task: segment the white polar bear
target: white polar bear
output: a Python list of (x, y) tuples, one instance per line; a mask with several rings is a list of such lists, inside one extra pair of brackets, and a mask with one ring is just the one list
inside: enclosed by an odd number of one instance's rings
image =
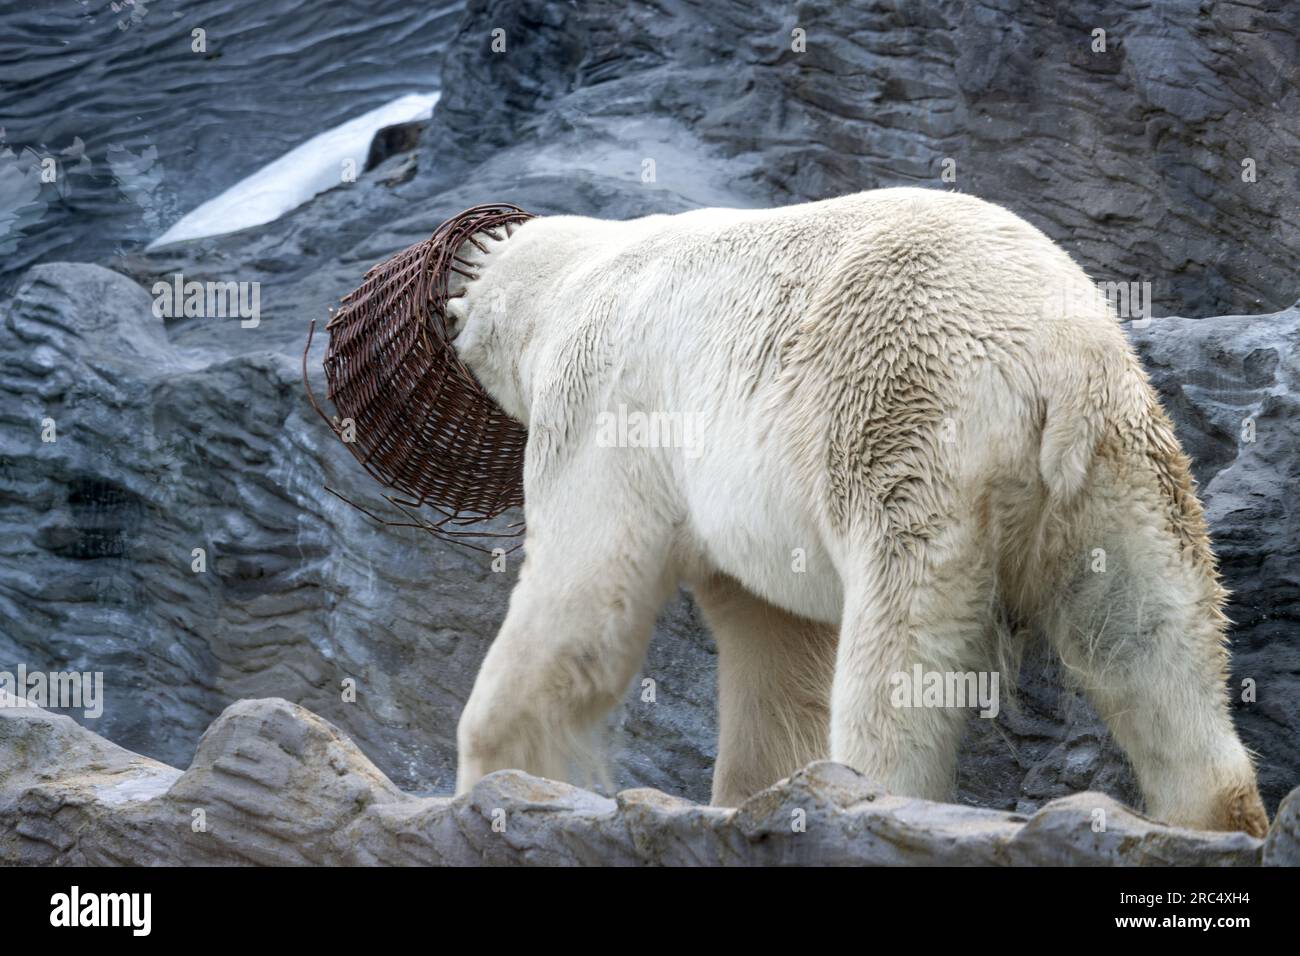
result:
[[(967, 196), (911, 188), (882, 190), (774, 210), (706, 209), (616, 223), (572, 216), (537, 217), (480, 249), (461, 246), (478, 278), (456, 280), (450, 311), (460, 356), (498, 402), (530, 430), (525, 466), (526, 558), (501, 631), (486, 657), (459, 725), (459, 792), (499, 767), (564, 778), (640, 666), (657, 611), (680, 582), (690, 585), (719, 645), (720, 739), (712, 800), (730, 806), (819, 757), (848, 763), (897, 794), (948, 798), (967, 708), (896, 706), (894, 674), (957, 674), (1006, 666), (1013, 631), (1045, 633), (1130, 756), (1151, 814), (1178, 825), (1262, 833), (1267, 824), (1251, 759), (1235, 733), (1226, 703), (1223, 595), (1185, 456), (1112, 312), (1077, 265), (1039, 231), (1004, 209)], [(654, 440), (652, 416), (692, 423), (693, 442)]]

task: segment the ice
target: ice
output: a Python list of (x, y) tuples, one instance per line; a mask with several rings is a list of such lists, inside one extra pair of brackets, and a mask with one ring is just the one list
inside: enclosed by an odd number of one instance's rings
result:
[(384, 126), (428, 118), (440, 94), (411, 93), (313, 137), (188, 213), (147, 246), (152, 249), (175, 242), (229, 233), (272, 221), (324, 191), (342, 184), (345, 159), (353, 159), (357, 175), (363, 170), (372, 137)]

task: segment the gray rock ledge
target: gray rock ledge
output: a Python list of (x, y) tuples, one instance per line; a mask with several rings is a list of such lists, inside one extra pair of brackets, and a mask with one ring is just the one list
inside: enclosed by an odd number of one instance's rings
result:
[(844, 865), (921, 864), (1214, 865), (1294, 864), (1300, 857), (1300, 798), (1291, 793), (1266, 839), (1172, 828), (1146, 819), (1104, 795), (1088, 792), (1052, 801), (1032, 816), (890, 796), (844, 765), (816, 763), (734, 809), (702, 806), (649, 789), (627, 789), (613, 798), (513, 770), (494, 773), (461, 798), (417, 796), (400, 791), (338, 728), (294, 703), (275, 698), (240, 701), (228, 707), (203, 735), (191, 767), (183, 772), (110, 743), (69, 719), (34, 707), (0, 707), (0, 864), (418, 865)]

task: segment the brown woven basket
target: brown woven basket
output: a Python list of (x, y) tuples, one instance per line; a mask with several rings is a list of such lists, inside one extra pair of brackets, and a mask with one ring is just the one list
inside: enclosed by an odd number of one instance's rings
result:
[[(451, 272), (477, 279), (456, 252), (466, 240), (486, 252), (476, 233), (497, 238), (533, 216), (512, 204), (477, 205), (445, 221), (430, 238), (369, 269), (361, 286), (346, 296), (326, 326), (330, 338), (323, 365), (335, 416), (328, 416), (316, 402), (307, 377), (307, 359), (316, 325), (312, 322), (303, 359), (304, 380), (312, 405), (371, 476), (396, 493), (383, 495), (407, 520), (383, 519), (332, 489), (327, 490), (380, 521), (393, 526), (419, 527), (441, 538), (487, 551), (464, 538), (517, 536), (523, 532), (522, 522), (500, 533), (469, 529), (523, 503), (523, 461), (528, 432), (500, 408), (461, 361), (450, 337), (446, 310)], [(423, 507), (436, 516), (431, 520), (415, 512)], [(348, 441), (350, 419), (355, 438)]]

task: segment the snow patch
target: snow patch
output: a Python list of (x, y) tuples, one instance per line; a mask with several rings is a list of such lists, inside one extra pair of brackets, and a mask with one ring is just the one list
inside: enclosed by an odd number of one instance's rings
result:
[(263, 224), (274, 220), (320, 193), (341, 184), (344, 160), (352, 159), (358, 174), (363, 170), (373, 136), (382, 127), (429, 118), (441, 94), (408, 94), (315, 136), (185, 215), (146, 248), (150, 250), (172, 243), (228, 233)]

